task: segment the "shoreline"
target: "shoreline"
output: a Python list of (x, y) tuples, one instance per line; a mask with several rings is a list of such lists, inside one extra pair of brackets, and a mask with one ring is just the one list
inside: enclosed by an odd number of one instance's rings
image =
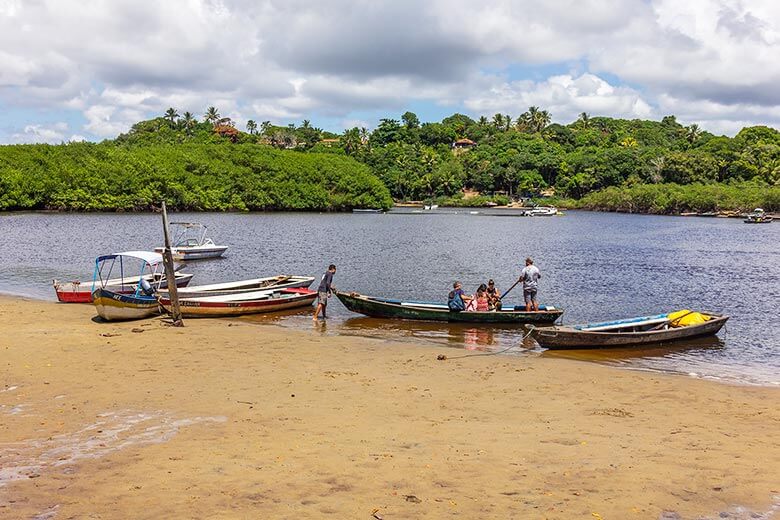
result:
[[(736, 210), (725, 210), (714, 214), (689, 212), (677, 213), (665, 213), (631, 212), (613, 210), (593, 209), (564, 206), (559, 207), (559, 211), (581, 211), (599, 213), (612, 213), (632, 215), (641, 215), (687, 217), (744, 219), (748, 213), (743, 213)], [(27, 214), (61, 214), (98, 215), (102, 214), (119, 215), (159, 215), (160, 211), (149, 210), (139, 211), (113, 211), (109, 210), (79, 211), (48, 209), (24, 209), (26, 210), (0, 211), (0, 217)], [(206, 214), (212, 213), (223, 214), (275, 214), (280, 213), (323, 214), (351, 214), (352, 208), (343, 210), (284, 210), (240, 211), (236, 210), (216, 211), (172, 210), (171, 213), (183, 213)], [(532, 206), (475, 206), (462, 205), (458, 206), (439, 206), (440, 209), (451, 208), (456, 209), (509, 211), (514, 210), (531, 210)], [(382, 212), (391, 212), (393, 208), (407, 209), (424, 207), (424, 204), (399, 202)], [(772, 217), (774, 222), (780, 222), (780, 213), (766, 212), (767, 217)]]
[(374, 513), (387, 518), (462, 516), (466, 517), (655, 518), (672, 510), (684, 518), (745, 518), (780, 508), (780, 483), (771, 461), (780, 459), (780, 448), (770, 434), (780, 423), (778, 389), (727, 385), (686, 377), (624, 370), (560, 358), (481, 356), (457, 359), (451, 348), (328, 334), (232, 320), (187, 320), (184, 329), (169, 328), (159, 318), (121, 323), (94, 323), (92, 307), (0, 296), (0, 349), (4, 354), (0, 392), (0, 517), (69, 516), (139, 517), (260, 516), (275, 518), (371, 518)]

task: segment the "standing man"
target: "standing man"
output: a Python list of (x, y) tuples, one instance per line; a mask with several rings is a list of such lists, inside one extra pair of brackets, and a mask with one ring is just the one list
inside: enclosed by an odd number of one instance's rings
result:
[(333, 276), (336, 272), (336, 267), (334, 264), (330, 264), (328, 269), (322, 277), (318, 289), (318, 303), (313, 317), (313, 321), (318, 321), (318, 315), (322, 312), (323, 319), (327, 319), (326, 312), (327, 302), (335, 287), (332, 286), (332, 282)]
[(541, 278), (541, 274), (538, 268), (533, 265), (533, 261), (529, 256), (525, 261), (525, 265), (518, 280), (523, 282), (523, 287), (524, 299), (526, 306), (526, 311), (538, 311), (537, 291), (539, 278)]

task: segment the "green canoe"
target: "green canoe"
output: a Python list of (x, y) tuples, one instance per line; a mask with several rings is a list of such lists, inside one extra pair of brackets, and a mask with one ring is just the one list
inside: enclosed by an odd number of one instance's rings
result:
[(453, 312), (444, 303), (408, 301), (371, 297), (352, 292), (345, 292), (337, 291), (335, 296), (351, 311), (373, 317), (397, 319), (435, 321), (479, 323), (517, 323), (550, 324), (563, 314), (563, 310), (550, 306), (540, 306), (540, 310), (536, 312), (527, 312), (520, 306), (503, 309), (499, 311), (471, 311)]

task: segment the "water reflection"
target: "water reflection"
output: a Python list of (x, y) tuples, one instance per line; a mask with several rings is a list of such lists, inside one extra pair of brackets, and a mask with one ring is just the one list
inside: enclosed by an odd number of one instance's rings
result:
[(541, 357), (562, 358), (582, 360), (613, 364), (621, 364), (630, 360), (649, 359), (678, 356), (683, 354), (694, 355), (699, 351), (725, 348), (725, 342), (716, 336), (711, 336), (658, 344), (645, 347), (630, 347), (595, 349), (549, 350), (545, 350), (541, 353)]

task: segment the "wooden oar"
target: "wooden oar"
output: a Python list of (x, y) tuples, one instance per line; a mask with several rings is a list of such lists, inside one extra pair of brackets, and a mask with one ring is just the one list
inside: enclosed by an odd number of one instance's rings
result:
[(504, 297), (519, 284), (521, 280), (519, 278), (506, 292), (501, 295), (499, 299), (502, 300), (503, 300)]

